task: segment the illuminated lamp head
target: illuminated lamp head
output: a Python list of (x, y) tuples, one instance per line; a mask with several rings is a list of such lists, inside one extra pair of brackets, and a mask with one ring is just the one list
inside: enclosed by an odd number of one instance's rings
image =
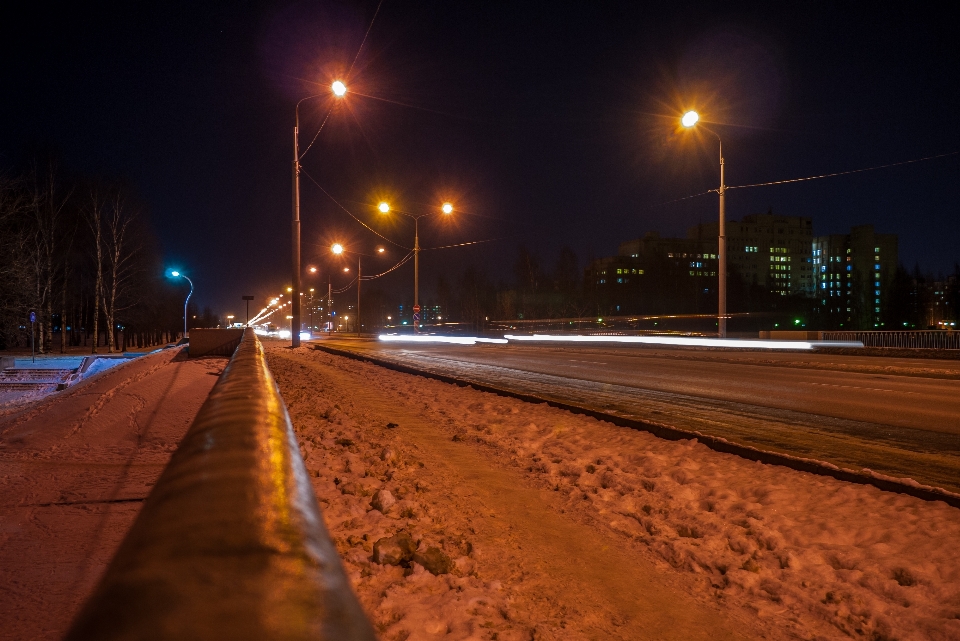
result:
[(684, 113), (681, 119), (681, 123), (684, 127), (689, 128), (694, 126), (699, 120), (699, 114), (695, 111), (691, 110), (685, 113)]

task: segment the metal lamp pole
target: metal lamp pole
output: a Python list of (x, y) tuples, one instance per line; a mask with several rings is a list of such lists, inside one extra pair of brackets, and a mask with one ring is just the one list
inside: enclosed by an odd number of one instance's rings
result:
[[(291, 347), (300, 347), (300, 324), (301, 314), (300, 291), (301, 286), (300, 265), (300, 184), (299, 180), (300, 168), (300, 159), (298, 139), (299, 119), (299, 106), (303, 101), (326, 94), (320, 94), (300, 99), (295, 108), (295, 122), (293, 132), (293, 150), (292, 173), (293, 182), (291, 231), (292, 235), (292, 296)], [(332, 93), (337, 97), (343, 97), (347, 91), (345, 85), (340, 81), (335, 81), (331, 86)]]
[(356, 315), (357, 333), (357, 338), (360, 339), (361, 328), (360, 324), (361, 320), (360, 303), (362, 274), (361, 269), (361, 259), (362, 255), (358, 253), (357, 257), (358, 261), (357, 280), (357, 311)]
[(183, 338), (187, 338), (187, 309), (189, 300), (194, 290), (194, 286), (191, 280), (185, 275), (177, 271), (172, 272), (173, 277), (180, 277), (186, 279), (190, 286), (190, 291), (185, 299), (183, 319), (184, 319), (184, 327)]
[[(704, 126), (705, 130), (717, 137), (719, 145), (720, 169), (719, 204), (718, 265), (718, 334), (720, 338), (725, 338), (727, 334), (727, 317), (726, 294), (727, 285), (726, 272), (725, 211), (725, 165), (722, 150), (722, 141), (717, 133)], [(699, 121), (699, 115), (694, 111), (689, 111), (682, 115), (681, 122), (682, 126), (689, 129), (694, 127)]]
[[(429, 214), (421, 214), (416, 216), (402, 211), (396, 211), (398, 213), (414, 220), (415, 224), (414, 261), (415, 274), (414, 291), (414, 315), (416, 316), (419, 312), (419, 255), (420, 251), (418, 230), (419, 218)], [(442, 204), (440, 209), (443, 214), (448, 215), (453, 212), (453, 206), (448, 202)], [(390, 213), (392, 208), (385, 202), (381, 202), (378, 207), (379, 211), (384, 214)], [(419, 332), (419, 320), (414, 320), (414, 329), (415, 333)]]
[[(300, 199), (299, 168), (300, 170), (298, 139), (299, 117), (299, 106), (301, 101), (296, 104), (295, 113), (295, 123), (293, 131), (293, 156), (292, 171), (293, 183), (292, 206), (292, 224), (291, 228), (292, 238), (292, 295), (293, 299), (291, 328), (295, 325), (299, 327), (300, 317), (300, 303), (299, 299), (300, 285)], [(295, 348), (300, 346), (300, 340), (299, 331), (291, 331), (291, 346)]]
[(725, 167), (720, 138), (717, 136), (720, 147), (720, 171), (719, 202), (719, 226), (718, 249), (718, 332), (720, 338), (727, 338), (727, 320), (726, 297), (727, 282), (726, 271), (725, 212), (725, 180), (724, 171)]

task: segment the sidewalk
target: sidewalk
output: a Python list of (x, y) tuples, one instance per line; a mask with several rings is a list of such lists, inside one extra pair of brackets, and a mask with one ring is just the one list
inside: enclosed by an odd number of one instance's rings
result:
[(189, 359), (172, 349), (136, 359), (0, 419), (0, 615), (6, 639), (60, 639), (80, 605), (95, 584), (138, 512), (139, 508), (225, 366), (226, 359)]

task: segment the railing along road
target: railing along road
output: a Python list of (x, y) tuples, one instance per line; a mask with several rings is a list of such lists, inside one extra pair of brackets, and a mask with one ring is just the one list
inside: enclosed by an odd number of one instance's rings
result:
[(96, 589), (75, 620), (65, 639), (256, 639), (375, 640), (375, 634), (356, 600), (325, 527), (282, 399), (267, 366), (262, 346), (252, 331), (247, 331), (228, 365), (147, 500)]

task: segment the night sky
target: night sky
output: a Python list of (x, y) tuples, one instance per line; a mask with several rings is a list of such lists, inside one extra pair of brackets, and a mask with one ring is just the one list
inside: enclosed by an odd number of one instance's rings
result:
[[(299, 98), (322, 93), (301, 107), (301, 149), (307, 146), (329, 110), (329, 120), (303, 161), (304, 171), (349, 210), (398, 244), (412, 246), (413, 226), (397, 216), (385, 221), (372, 209), (381, 197), (412, 214), (433, 211), (446, 199), (459, 209), (452, 220), (424, 219), (420, 234), (423, 247), (496, 239), (471, 247), (423, 252), (422, 291), (429, 291), (440, 271), (453, 276), (472, 262), (496, 278), (509, 278), (521, 242), (538, 254), (549, 269), (563, 244), (573, 248), (581, 260), (616, 253), (618, 243), (651, 230), (682, 236), (688, 226), (717, 217), (716, 194), (663, 205), (659, 204), (718, 186), (716, 139), (676, 129), (681, 112), (694, 107), (723, 139), (729, 186), (871, 167), (960, 150), (960, 41), (954, 21), (917, 2), (860, 10), (835, 4), (763, 3), (733, 7), (687, 3), (583, 2), (579, 3), (409, 2), (385, 0), (358, 55), (378, 2), (235, 3), (98, 7), (83, 3), (7, 3), (0, 13), (0, 168), (11, 168), (35, 147), (55, 147), (71, 167), (90, 173), (127, 176), (149, 204), (167, 262), (195, 277), (198, 301), (220, 313), (239, 313), (241, 294), (271, 295), (289, 283), (290, 169), (294, 105)], [(852, 225), (873, 223), (879, 232), (899, 233), (901, 262), (934, 271), (950, 271), (960, 258), (960, 155), (916, 164), (799, 184), (730, 191), (728, 218), (768, 211), (813, 217), (815, 234), (844, 233)], [(405, 253), (360, 227), (304, 175), (302, 181), (303, 263), (320, 265), (324, 284), (329, 244), (335, 240), (367, 253), (384, 243), (389, 256), (364, 271), (385, 267)], [(412, 290), (412, 263), (377, 283), (389, 290)], [(336, 105), (328, 86), (339, 77), (351, 92)]]

